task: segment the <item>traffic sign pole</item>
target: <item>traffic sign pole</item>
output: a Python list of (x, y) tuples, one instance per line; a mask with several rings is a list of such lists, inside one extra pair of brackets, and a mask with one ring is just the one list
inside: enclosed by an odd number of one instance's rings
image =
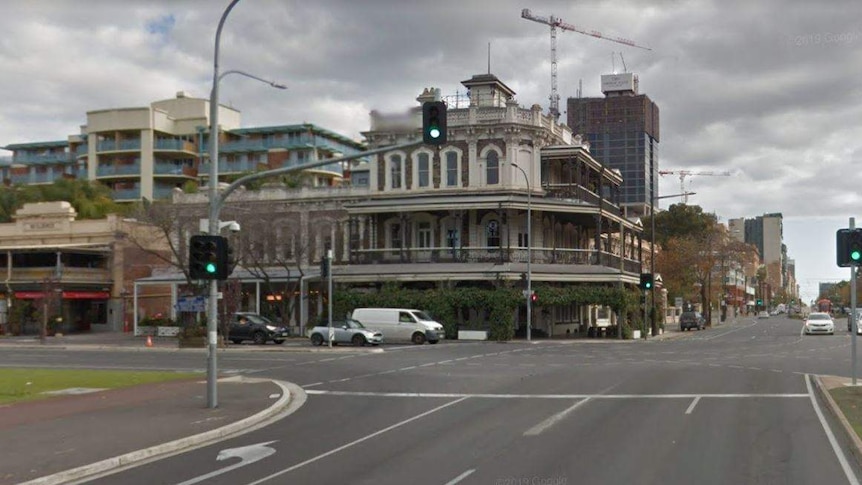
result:
[[(852, 342), (851, 348), (852, 348), (851, 364), (852, 368), (851, 374), (852, 378), (852, 385), (857, 385), (856, 369), (857, 353), (857, 333), (858, 323), (856, 319), (856, 313), (857, 299), (856, 294), (857, 286), (856, 281), (857, 263), (851, 260), (850, 271), (850, 283), (851, 311), (850, 316), (851, 320)], [(849, 227), (852, 232), (855, 228), (855, 217), (849, 218)]]

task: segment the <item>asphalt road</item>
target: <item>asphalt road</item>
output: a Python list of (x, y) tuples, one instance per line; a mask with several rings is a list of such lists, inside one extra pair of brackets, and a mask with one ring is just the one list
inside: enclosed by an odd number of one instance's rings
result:
[[(813, 374), (850, 375), (850, 337), (839, 319), (835, 336), (801, 336), (801, 321), (775, 317), (767, 320), (742, 319), (736, 323), (660, 341), (641, 342), (605, 340), (500, 344), (453, 342), (421, 346), (386, 346), (384, 353), (349, 353), (241, 352), (220, 354), (219, 368), (222, 372), (273, 378), (297, 383), (309, 396), (304, 406), (291, 416), (268, 427), (214, 445), (163, 459), (91, 482), (103, 484), (412, 484), (562, 485), (579, 483), (618, 484), (857, 483), (858, 469), (834, 440), (806, 375)], [(46, 365), (112, 368), (204, 369), (205, 354), (35, 351), (4, 351), (4, 365)], [(216, 459), (243, 452), (246, 458)], [(245, 452), (224, 451), (250, 446)]]

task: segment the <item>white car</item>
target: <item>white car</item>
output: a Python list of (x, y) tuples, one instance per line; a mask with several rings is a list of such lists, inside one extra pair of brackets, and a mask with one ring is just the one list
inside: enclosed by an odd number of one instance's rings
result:
[(834, 323), (830, 314), (826, 313), (817, 312), (809, 314), (804, 323), (804, 330), (805, 334), (809, 335), (817, 333), (824, 333), (834, 335)]

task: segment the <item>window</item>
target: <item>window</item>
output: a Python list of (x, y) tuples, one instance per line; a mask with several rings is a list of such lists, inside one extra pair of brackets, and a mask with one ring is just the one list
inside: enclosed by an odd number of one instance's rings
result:
[(393, 155), (390, 159), (390, 188), (397, 189), (401, 188), (402, 161), (400, 155)]
[(429, 176), (430, 170), (430, 166), (429, 155), (426, 153), (420, 153), (418, 156), (418, 187), (428, 187), (430, 178)]
[(518, 233), (518, 246), (521, 247), (528, 247), (529, 245), (529, 238), (527, 234), (525, 233)]
[(486, 158), (487, 162), (486, 169), (487, 185), (495, 185), (499, 183), (499, 157), (496, 151), (489, 151)]
[(401, 232), (401, 224), (395, 223), (390, 225), (390, 230), (389, 232), (390, 236), (389, 240), (390, 244), (389, 243), (390, 248), (395, 249), (400, 249), (402, 245)]
[(486, 226), (486, 246), (491, 247), (500, 247), (501, 243), (499, 229), (499, 224), (497, 220), (490, 220)]
[(446, 152), (446, 186), (453, 187), (458, 185), (458, 166), (457, 153), (453, 151)]
[(432, 248), (432, 239), (431, 222), (419, 222), (417, 228), (417, 248)]

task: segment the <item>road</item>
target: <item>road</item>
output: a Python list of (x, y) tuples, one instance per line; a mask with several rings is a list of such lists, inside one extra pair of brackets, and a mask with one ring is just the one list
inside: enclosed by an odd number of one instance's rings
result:
[[(850, 375), (850, 338), (839, 319), (835, 336), (802, 336), (800, 322), (776, 316), (767, 320), (741, 319), (737, 322), (660, 341), (643, 342), (604, 340), (500, 344), (453, 342), (421, 346), (386, 346), (384, 353), (221, 353), (219, 369), (227, 373), (267, 377), (297, 383), (307, 394), (306, 405), (287, 418), (258, 431), (95, 480), (99, 484), (409, 484), (532, 484), (553, 485), (585, 483), (691, 484), (764, 483), (856, 483), (861, 472), (833, 440), (807, 377), (811, 374)], [(205, 366), (199, 355), (162, 353), (157, 360), (147, 353), (55, 352), (10, 354), (6, 365), (53, 365), (110, 368), (171, 368), (199, 370)], [(220, 453), (242, 457), (216, 460)]]

